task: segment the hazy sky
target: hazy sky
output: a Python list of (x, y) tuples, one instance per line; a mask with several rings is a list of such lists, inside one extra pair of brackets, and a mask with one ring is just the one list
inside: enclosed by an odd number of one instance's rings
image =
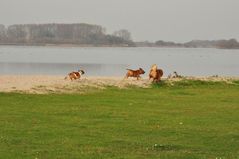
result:
[(195, 39), (207, 39), (211, 40), (216, 39), (231, 38), (235, 38), (239, 40), (239, 0), (0, 0), (0, 24), (8, 25), (15, 24), (38, 23), (83, 23), (98, 24), (103, 26), (107, 29), (107, 33), (111, 33), (114, 31), (122, 28), (127, 29), (132, 33), (133, 41), (145, 40), (154, 41), (159, 39), (170, 41), (183, 42)]

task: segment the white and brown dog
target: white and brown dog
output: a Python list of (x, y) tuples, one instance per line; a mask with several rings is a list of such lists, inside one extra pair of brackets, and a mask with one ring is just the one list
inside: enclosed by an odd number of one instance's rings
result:
[(67, 79), (68, 77), (72, 80), (71, 81), (73, 80), (80, 79), (80, 77), (84, 74), (86, 73), (82, 70), (78, 70), (78, 72), (71, 72), (64, 78)]

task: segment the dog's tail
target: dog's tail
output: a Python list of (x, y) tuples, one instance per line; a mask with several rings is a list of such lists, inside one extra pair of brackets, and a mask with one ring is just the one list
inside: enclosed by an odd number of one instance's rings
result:
[(63, 79), (67, 80), (69, 76), (69, 74)]

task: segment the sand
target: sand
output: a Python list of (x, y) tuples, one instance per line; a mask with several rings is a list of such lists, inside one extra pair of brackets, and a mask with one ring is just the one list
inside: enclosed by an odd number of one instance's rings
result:
[[(68, 79), (66, 81), (63, 76), (39, 75), (0, 75), (0, 92), (14, 92), (31, 93), (35, 94), (56, 93), (72, 93), (76, 92), (79, 93), (83, 93), (93, 88), (103, 89), (109, 86), (112, 86), (122, 88), (127, 88), (130, 86), (134, 86), (138, 87), (149, 88), (152, 82), (147, 79), (143, 79), (137, 80), (132, 78), (126, 79), (122, 77), (89, 77), (85, 76), (78, 80), (72, 81)], [(215, 81), (224, 81), (229, 82), (233, 80), (239, 80), (239, 77), (216, 77), (210, 76), (212, 77), (186, 77), (186, 79), (198, 80)], [(166, 79), (169, 81), (176, 81), (183, 80), (180, 78), (174, 78), (170, 79)], [(166, 80), (165, 77), (163, 80)]]
[(80, 79), (72, 81), (69, 79), (65, 80), (63, 76), (38, 75), (0, 75), (0, 92), (20, 92), (31, 93), (42, 94), (51, 92), (64, 93), (77, 92), (81, 93), (86, 91), (86, 89), (95, 88), (103, 89), (108, 86), (113, 86), (121, 88), (125, 88), (129, 86), (145, 87), (149, 87), (151, 82), (149, 80), (143, 79), (139, 80), (133, 79), (125, 79), (122, 77), (87, 77), (85, 76)]

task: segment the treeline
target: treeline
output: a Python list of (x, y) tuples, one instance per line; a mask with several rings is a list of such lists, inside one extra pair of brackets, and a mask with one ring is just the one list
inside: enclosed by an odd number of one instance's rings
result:
[(81, 45), (100, 46), (127, 46), (160, 47), (172, 47), (195, 48), (210, 48), (233, 49), (239, 49), (239, 44), (236, 39), (224, 40), (216, 40), (212, 41), (206, 40), (195, 40), (185, 43), (166, 42), (166, 41), (159, 40), (155, 42), (150, 42), (146, 41), (142, 42), (133, 42), (131, 38), (131, 34), (128, 30), (123, 29), (116, 31), (112, 34), (107, 34), (106, 29), (99, 25), (95, 25), (82, 23), (68, 24), (56, 24), (23, 24), (11, 25), (7, 27), (0, 24), (0, 44), (26, 45), (30, 45), (65, 44)]
[(193, 40), (189, 42), (183, 43), (168, 42), (160, 40), (155, 42), (156, 43), (146, 41), (144, 42), (136, 42), (136, 46), (153, 47), (169, 47), (186, 48), (211, 48), (228, 49), (239, 49), (239, 44), (237, 40), (235, 39), (232, 39), (228, 40), (215, 40), (211, 41), (207, 40)]
[(239, 44), (236, 39), (232, 39), (228, 40), (211, 40), (213, 41), (205, 40), (194, 40), (187, 43), (183, 43), (184, 47), (199, 48), (212, 48), (229, 49), (239, 49)]
[(25, 24), (11, 25), (7, 27), (0, 25), (0, 44), (5, 44), (28, 45), (33, 45), (56, 44), (67, 44), (86, 45), (103, 46), (101, 45), (112, 46), (135, 46), (134, 42), (131, 40), (131, 36), (128, 31), (123, 29), (118, 31), (111, 35), (106, 33), (106, 29), (99, 25), (94, 25), (82, 23), (78, 23), (76, 24)]

